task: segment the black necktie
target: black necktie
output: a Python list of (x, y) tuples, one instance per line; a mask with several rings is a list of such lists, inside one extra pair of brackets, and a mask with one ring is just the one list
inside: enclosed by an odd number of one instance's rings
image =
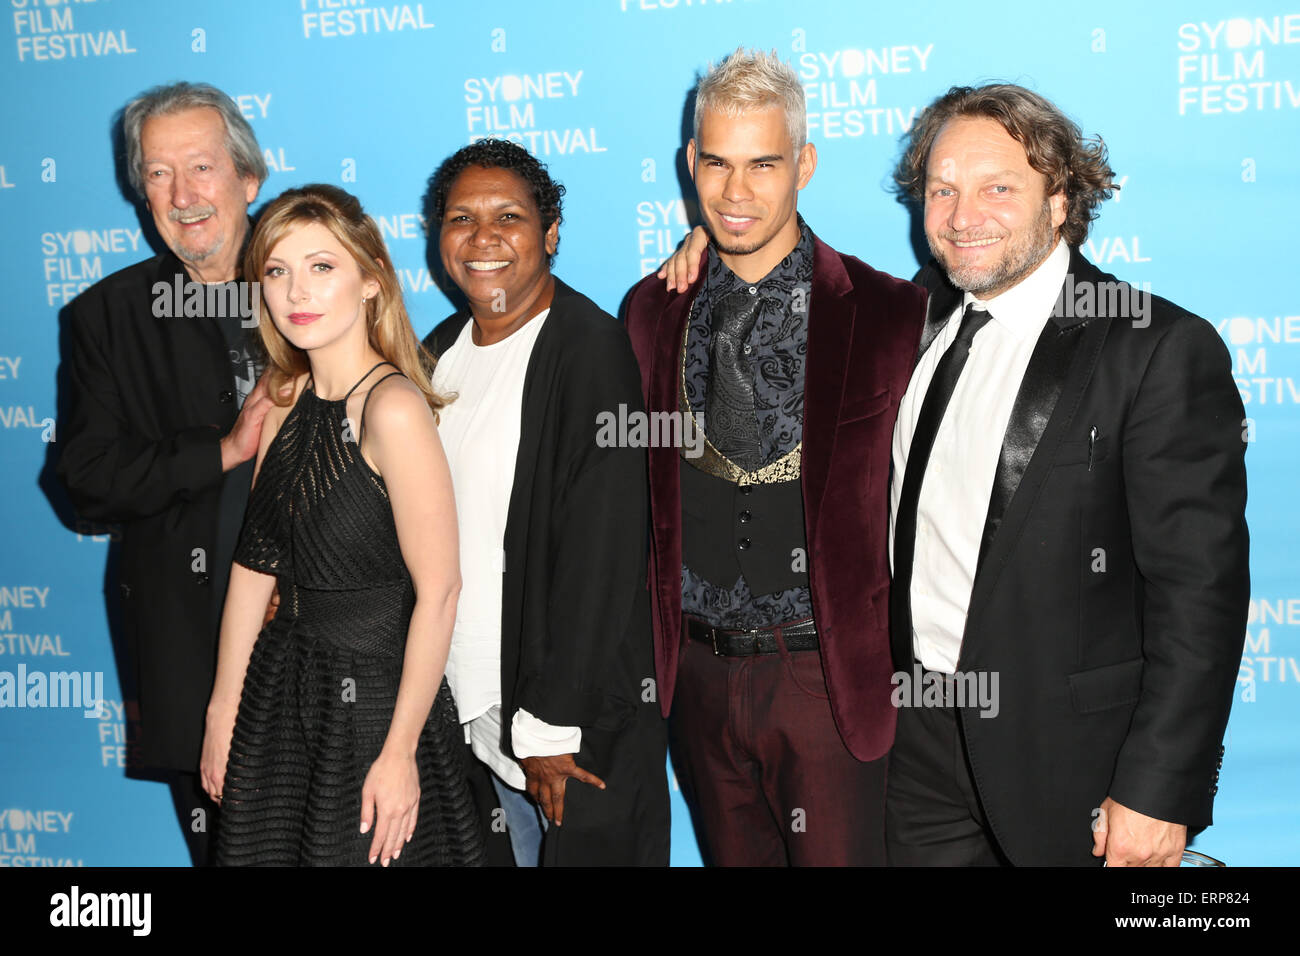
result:
[(966, 308), (955, 340), (938, 362), (920, 411), (911, 441), (895, 524), (894, 551), (894, 575), (891, 591), (891, 634), (893, 655), (897, 666), (909, 668), (913, 659), (910, 587), (912, 579), (917, 516), (920, 492), (934, 441), (948, 404), (968, 358), (970, 347), (975, 335), (990, 319), (990, 313), (971, 304)]
[(708, 388), (705, 406), (704, 431), (712, 445), (724, 456), (747, 471), (754, 471), (761, 463), (762, 456), (755, 398), (754, 373), (742, 350), (757, 320), (762, 304), (761, 296), (740, 292), (725, 296), (711, 308), (712, 341)]

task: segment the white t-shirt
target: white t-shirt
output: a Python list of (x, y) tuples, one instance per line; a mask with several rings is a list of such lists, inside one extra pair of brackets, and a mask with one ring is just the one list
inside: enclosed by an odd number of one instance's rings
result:
[[(505, 566), (504, 538), (520, 437), (524, 380), (535, 343), (550, 309), (537, 315), (505, 339), (482, 347), (472, 342), (473, 320), (467, 322), (453, 345), (439, 359), (431, 382), (436, 392), (456, 397), (440, 413), (439, 431), (452, 476), (459, 531), (461, 588), (446, 675), (475, 755), (507, 783), (522, 791), (526, 781), (519, 765), (500, 751), (501, 703), (500, 671), (503, 573)], [(580, 728), (552, 726), (521, 709), (512, 716), (512, 743), (518, 757), (577, 753), (581, 739)]]

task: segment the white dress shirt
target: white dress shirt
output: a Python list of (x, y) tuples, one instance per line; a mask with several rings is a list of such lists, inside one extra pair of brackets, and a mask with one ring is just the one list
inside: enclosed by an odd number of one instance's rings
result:
[[(467, 737), (476, 756), (514, 789), (524, 790), (525, 777), (519, 764), (501, 752), (501, 637), (503, 572), (505, 567), (504, 537), (520, 436), (524, 380), (534, 344), (549, 313), (546, 309), (502, 341), (481, 347), (472, 342), (473, 320), (467, 322), (453, 345), (438, 360), (432, 381), (435, 391), (456, 398), (440, 412), (439, 431), (452, 476), (459, 532), (461, 587), (446, 673)], [(516, 754), (521, 757), (577, 753), (581, 740), (581, 728), (550, 725), (520, 708), (511, 719), (511, 739)]]
[(916, 656), (927, 669), (948, 673), (956, 670), (990, 498), (1007, 423), (1039, 335), (1050, 316), (1068, 270), (1069, 248), (1060, 242), (1029, 276), (1003, 293), (983, 303), (968, 293), (918, 363), (901, 403), (893, 437), (890, 536), (890, 552), (892, 564), (894, 527), (913, 433), (937, 363), (956, 338), (964, 308), (972, 302), (990, 312), (991, 320), (975, 335), (967, 361), (936, 434), (919, 495), (910, 600)]

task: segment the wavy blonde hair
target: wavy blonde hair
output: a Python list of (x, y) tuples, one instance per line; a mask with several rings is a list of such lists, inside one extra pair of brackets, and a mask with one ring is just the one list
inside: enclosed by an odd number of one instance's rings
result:
[[(245, 253), (242, 273), (248, 281), (261, 276), (273, 248), (295, 228), (313, 222), (326, 227), (352, 256), (363, 276), (378, 281), (379, 291), (363, 305), (369, 345), (391, 363), (421, 390), (436, 417), (448, 400), (434, 391), (430, 383), (435, 361), (416, 336), (407, 313), (394, 266), (376, 223), (365, 213), (358, 199), (340, 188), (326, 184), (313, 184), (288, 190), (269, 204), (257, 223)], [(258, 298), (258, 329), (268, 359), (269, 393), (278, 405), (289, 405), (293, 397), (281, 397), (278, 389), (310, 369), (306, 354), (287, 340), (268, 316), (264, 299)]]

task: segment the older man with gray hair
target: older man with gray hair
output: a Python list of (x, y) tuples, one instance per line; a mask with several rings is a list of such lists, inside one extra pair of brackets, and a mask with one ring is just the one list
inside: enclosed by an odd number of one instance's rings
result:
[(255, 137), (231, 97), (207, 84), (178, 83), (151, 89), (127, 105), (123, 113), (127, 173), (167, 247), (157, 255), (107, 277), (74, 299), (67, 314), (66, 388), (71, 392), (59, 433), (63, 448), (58, 471), (81, 518), (121, 524), (120, 589), (125, 642), (139, 707), (140, 735), (132, 766), (168, 780), (195, 864), (205, 863), (214, 807), (203, 797), (196, 780), (226, 580), (248, 493), (263, 419), (270, 405), (244, 325), (254, 295), (236, 283), (249, 224), (248, 211), (268, 173)]

